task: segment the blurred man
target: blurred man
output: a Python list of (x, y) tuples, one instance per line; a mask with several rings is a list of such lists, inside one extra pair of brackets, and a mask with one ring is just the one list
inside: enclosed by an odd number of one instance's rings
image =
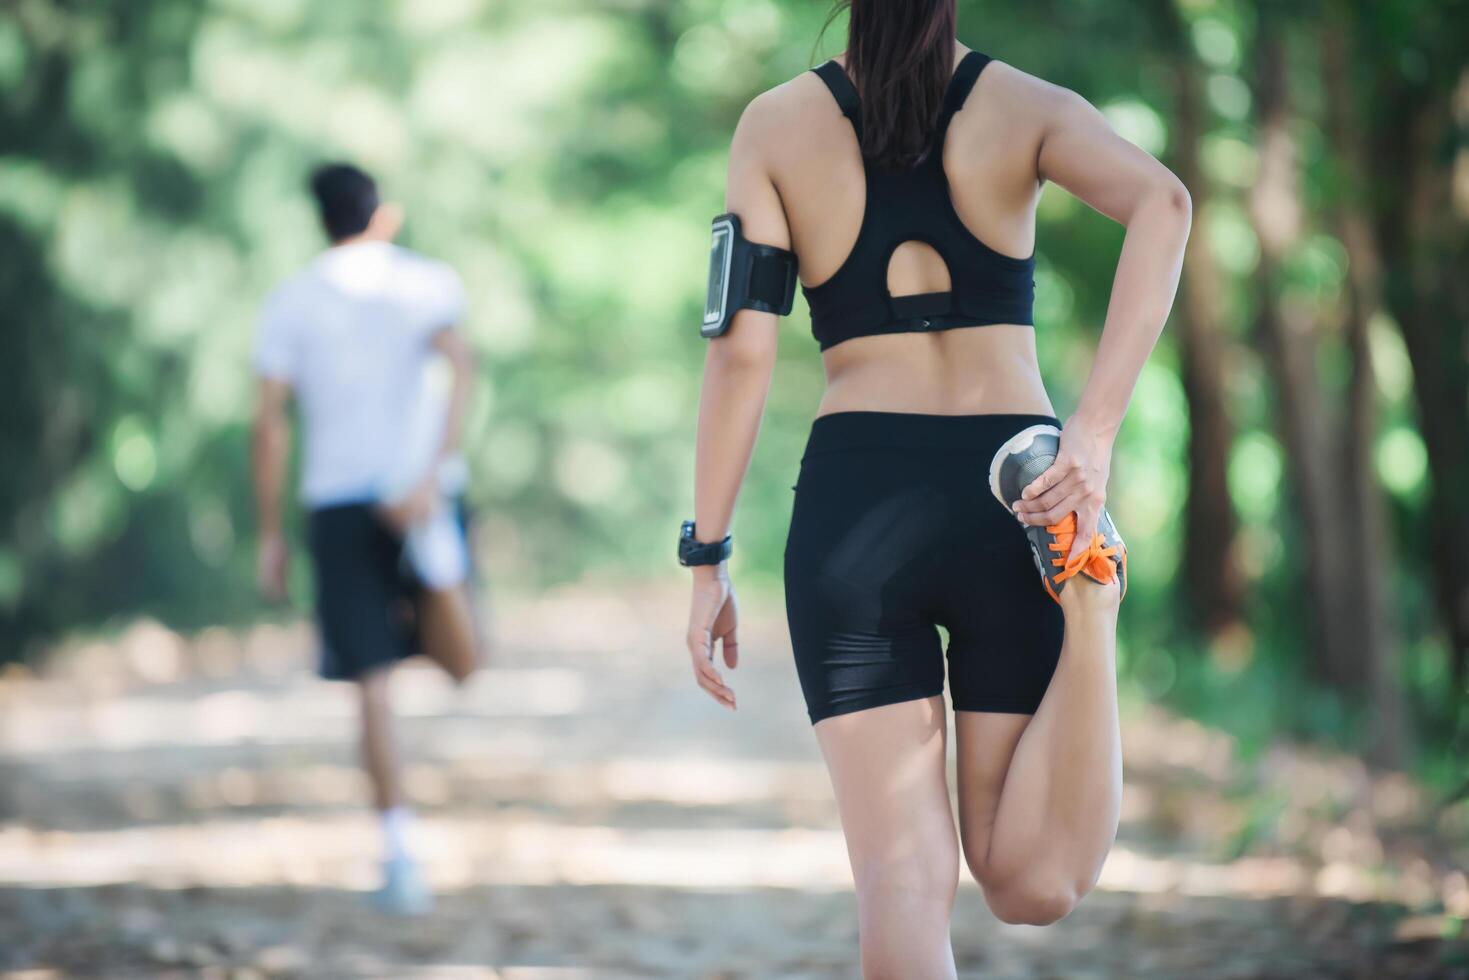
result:
[[(316, 170), (310, 182), (331, 246), (269, 296), (260, 319), (253, 360), (260, 388), (254, 428), (253, 465), (260, 529), (258, 576), (262, 591), (273, 600), (285, 596), (288, 552), (282, 529), (281, 491), (291, 443), (287, 402), (295, 398), (303, 439), (300, 497), (308, 512), (309, 547), (314, 571), (323, 678), (354, 682), (361, 702), (361, 756), (381, 818), (385, 847), (383, 885), (374, 898), (384, 910), (407, 914), (426, 912), (431, 902), (407, 845), (412, 815), (404, 803), (392, 733), (388, 680), (393, 665), (421, 651), (460, 683), (476, 669), (478, 654), (468, 586), (468, 554), (460, 501), (465, 472), (458, 448), (472, 370), (471, 356), (457, 325), (463, 316), (463, 285), (450, 267), (391, 244), (402, 222), (398, 208), (381, 203), (373, 179), (352, 165), (334, 164)], [(448, 386), (425, 383), (440, 355), (449, 367)]]

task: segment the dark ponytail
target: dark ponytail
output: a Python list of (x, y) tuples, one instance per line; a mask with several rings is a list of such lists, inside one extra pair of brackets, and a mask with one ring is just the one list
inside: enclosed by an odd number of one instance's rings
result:
[(845, 9), (850, 16), (846, 67), (856, 86), (861, 101), (863, 157), (883, 169), (909, 169), (926, 156), (953, 68), (956, 21), (956, 0), (838, 0), (828, 24)]

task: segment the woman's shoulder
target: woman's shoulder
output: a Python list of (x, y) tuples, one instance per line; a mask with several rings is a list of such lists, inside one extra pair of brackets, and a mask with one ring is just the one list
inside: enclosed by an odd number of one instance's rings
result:
[[(755, 96), (747, 105), (741, 117), (741, 126), (761, 131), (787, 129), (840, 113), (832, 94), (815, 70), (806, 71)], [(1055, 111), (1080, 98), (1077, 94), (999, 59), (989, 59), (975, 86), (993, 97), (990, 101), (1022, 114)]]
[[(791, 153), (816, 152), (849, 125), (828, 86), (814, 70), (808, 70), (753, 97), (743, 110), (735, 135), (735, 143), (769, 158), (789, 158)], [(1052, 121), (1087, 105), (1078, 94), (1000, 60), (990, 59), (981, 73), (969, 103), (980, 102), (986, 115), (1020, 131), (1045, 128)]]
[(818, 111), (829, 104), (834, 106), (830, 92), (813, 70), (808, 70), (755, 96), (747, 105), (741, 117), (742, 121), (765, 126), (778, 126), (800, 121), (803, 116)]
[(773, 164), (777, 161), (790, 161), (793, 153), (798, 157), (837, 137), (840, 127), (848, 125), (824, 83), (810, 70), (755, 96), (744, 108), (734, 134), (734, 146), (739, 152), (752, 154)]
[(1025, 71), (1007, 62), (993, 59), (985, 66), (975, 89), (987, 92), (993, 103), (1022, 115), (1037, 116), (1065, 109), (1068, 104), (1080, 98), (1075, 92)]

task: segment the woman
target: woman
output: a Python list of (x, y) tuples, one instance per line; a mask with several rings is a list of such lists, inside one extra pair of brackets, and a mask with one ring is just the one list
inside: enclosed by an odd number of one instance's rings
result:
[[(836, 795), (856, 885), (865, 976), (953, 977), (949, 924), (960, 851), (995, 914), (1007, 922), (1046, 924), (1063, 917), (1093, 885), (1115, 835), (1122, 784), (1113, 656), (1122, 551), (1102, 508), (1113, 442), (1138, 376), (1172, 305), (1191, 216), (1189, 194), (1167, 169), (1116, 134), (1084, 99), (955, 43), (955, 0), (844, 0), (851, 22), (847, 54), (755, 98), (735, 130), (726, 201), (751, 241), (795, 252), (829, 381), (802, 462), (786, 555), (787, 609), (798, 673)], [(1041, 478), (999, 495), (1013, 515), (988, 492), (992, 463), (1012, 482), (1041, 425), (1058, 424), (1039, 374), (1031, 313), (1036, 204), (1048, 180), (1127, 227), (1094, 368)], [(698, 434), (694, 540), (723, 541), (758, 430), (775, 358), (777, 316), (745, 308), (708, 348)], [(688, 644), (699, 686), (730, 709), (737, 703), (712, 655), (737, 663), (736, 601), (725, 563), (695, 566)], [(945, 773), (944, 659), (936, 626), (949, 630), (948, 681), (955, 709), (960, 807), (957, 840)]]

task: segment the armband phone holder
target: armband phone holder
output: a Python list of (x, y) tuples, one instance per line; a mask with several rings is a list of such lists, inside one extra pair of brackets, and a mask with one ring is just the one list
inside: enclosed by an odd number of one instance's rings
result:
[(743, 234), (739, 217), (731, 212), (714, 218), (712, 225), (708, 290), (700, 334), (707, 339), (720, 336), (727, 331), (735, 313), (742, 309), (752, 309), (784, 316), (792, 310), (797, 279), (797, 259), (793, 252), (773, 246), (748, 242)]

